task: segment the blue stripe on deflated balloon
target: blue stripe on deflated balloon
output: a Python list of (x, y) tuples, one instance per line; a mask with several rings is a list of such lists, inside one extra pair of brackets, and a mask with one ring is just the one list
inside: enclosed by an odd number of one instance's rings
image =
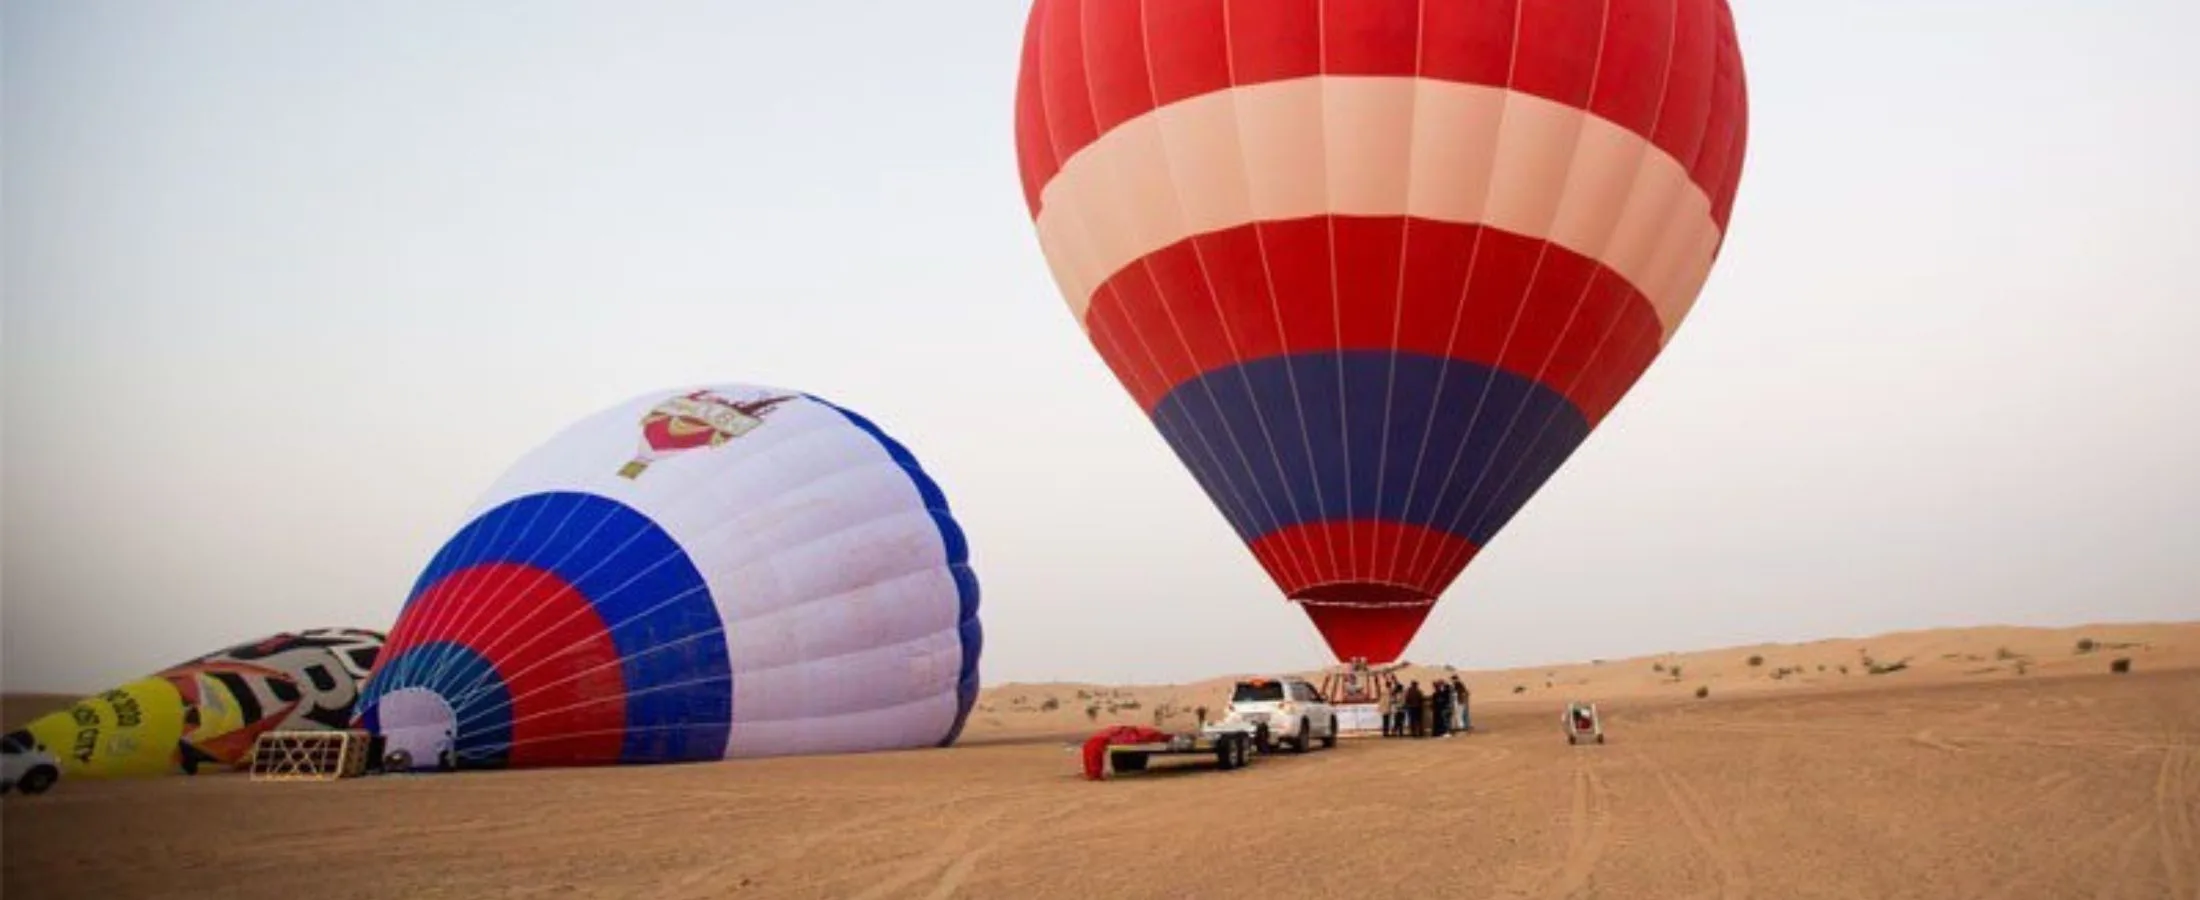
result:
[[(408, 606), (429, 587), (453, 573), (486, 563), (524, 564), (549, 571), (585, 597), (606, 628), (621, 661), (626, 708), (622, 761), (632, 763), (724, 758), (734, 693), (722, 620), (706, 580), (677, 541), (642, 513), (611, 498), (576, 492), (552, 492), (517, 498), (482, 514), (448, 542), (420, 578)], [(562, 649), (536, 644), (523, 652), (538, 659)], [(535, 660), (495, 660), (509, 672)], [(525, 640), (499, 642), (509, 653)]]
[(838, 412), (854, 425), (878, 442), (891, 458), (908, 474), (940, 532), (945, 551), (945, 559), (956, 585), (958, 601), (958, 631), (961, 653), (961, 666), (958, 678), (958, 710), (953, 722), (938, 746), (949, 746), (958, 738), (977, 699), (979, 688), (979, 668), (983, 639), (979, 617), (980, 591), (978, 580), (970, 566), (967, 538), (953, 517), (944, 493), (906, 448), (862, 415), (813, 395), (806, 398)]

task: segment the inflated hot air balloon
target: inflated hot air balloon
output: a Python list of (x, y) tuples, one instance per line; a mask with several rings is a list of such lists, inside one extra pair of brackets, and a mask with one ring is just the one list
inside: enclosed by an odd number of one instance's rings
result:
[(81, 700), (66, 709), (40, 717), (6, 738), (7, 751), (51, 755), (63, 778), (195, 774), (205, 767), (234, 767), (246, 761), (256, 737), (268, 731), (342, 729), (351, 721), (359, 691), (385, 642), (381, 632), (347, 628), (326, 628), (276, 634), (211, 653)]
[(486, 494), (425, 568), (392, 629), (388, 651), (361, 698), (361, 724), (384, 739), (384, 758), (399, 769), (631, 764), (950, 745), (956, 739), (976, 698), (981, 639), (978, 590), (965, 541), (940, 490), (906, 449), (864, 417), (807, 394), (756, 386), (721, 385), (644, 395), (583, 419), (518, 461)]
[(1742, 62), (1725, 0), (1172, 0), (1166, 3), (1037, 0), (1028, 18), (1015, 115), (1018, 156), (1028, 208), (1057, 283), (1092, 344), (1286, 596), (1302, 605), (1339, 659), (1395, 660), (1442, 593), (1630, 389), (1689, 311), (1721, 247), (1745, 152), (1746, 102)]

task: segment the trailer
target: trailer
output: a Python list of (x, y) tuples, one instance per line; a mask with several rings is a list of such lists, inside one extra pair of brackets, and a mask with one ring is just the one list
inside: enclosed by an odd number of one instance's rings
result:
[[(1214, 759), (1218, 769), (1225, 771), (1241, 768), (1248, 764), (1255, 742), (1255, 727), (1234, 723), (1211, 723), (1202, 726), (1199, 731), (1168, 734), (1163, 739), (1130, 743), (1108, 743), (1100, 754), (1097, 779), (1109, 779), (1117, 774), (1145, 771), (1156, 757), (1206, 757)], [(1088, 765), (1088, 777), (1093, 777), (1092, 766)]]

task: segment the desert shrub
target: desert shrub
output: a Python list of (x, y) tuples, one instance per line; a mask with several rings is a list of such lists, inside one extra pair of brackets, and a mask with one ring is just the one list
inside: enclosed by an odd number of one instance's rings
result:
[(1096, 721), (1101, 709), (1098, 704), (1090, 704), (1084, 708), (1089, 720)]
[(1049, 695), (1039, 708), (1043, 711), (1052, 711), (1058, 709), (1061, 703), (1055, 698)]
[(1517, 694), (1523, 693), (1528, 689), (1523, 685), (1514, 685), (1512, 693)]
[(2112, 673), (2124, 674), (2130, 671), (2131, 660), (2127, 657), (2119, 657), (2112, 661), (2110, 669)]
[(1089, 700), (1091, 696), (1090, 692), (1083, 690), (1076, 691), (1076, 698), (1079, 700)]
[(1196, 709), (1197, 717), (1202, 724), (1208, 721), (1209, 707), (1201, 706)]
[(2028, 662), (2020, 661), (2015, 665), (2015, 670), (2018, 675), (2027, 675), (2029, 670)]
[(1869, 674), (1874, 675), (1886, 674), (1901, 671), (1907, 668), (1907, 659), (1884, 665), (1876, 664), (1871, 665), (1868, 670)]
[(2016, 659), (2018, 655), (2006, 647), (1999, 647), (1996, 652), (1996, 660), (2006, 661)]
[(1826, 666), (1822, 664), (1818, 664), (1816, 668), (1818, 672), (1822, 673), (1826, 671)]
[(1674, 680), (1679, 680), (1682, 675), (1682, 667), (1677, 665), (1670, 668), (1669, 673)]
[(1657, 673), (1663, 673), (1667, 670), (1663, 663), (1653, 663), (1653, 671)]
[(1699, 686), (1695, 691), (1694, 696), (1699, 699), (1703, 699), (1708, 697), (1709, 691), (1708, 686)]
[(1845, 665), (1840, 665), (1837, 667), (1839, 674), (1844, 675), (1849, 674), (1849, 667)]
[(1134, 710), (1142, 708), (1140, 702), (1136, 700), (1126, 700), (1120, 704), (1120, 708), (1126, 710)]
[(2083, 654), (2093, 652), (2098, 646), (2094, 640), (2090, 638), (2081, 638), (2076, 645), (2076, 653)]
[(1747, 660), (1747, 664), (1751, 667), (1761, 667), (1764, 662), (1764, 658), (1760, 655), (1751, 655)]

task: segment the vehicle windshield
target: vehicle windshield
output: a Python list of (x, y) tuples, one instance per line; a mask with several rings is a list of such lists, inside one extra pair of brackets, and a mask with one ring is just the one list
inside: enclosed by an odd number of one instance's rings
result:
[(1281, 702), (1284, 698), (1284, 691), (1281, 682), (1242, 682), (1237, 684), (1231, 702), (1236, 703), (1256, 703)]
[(30, 733), (26, 730), (20, 730), (0, 737), (0, 750), (9, 753), (25, 753), (32, 751), (33, 743)]

